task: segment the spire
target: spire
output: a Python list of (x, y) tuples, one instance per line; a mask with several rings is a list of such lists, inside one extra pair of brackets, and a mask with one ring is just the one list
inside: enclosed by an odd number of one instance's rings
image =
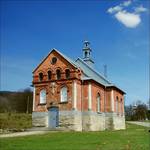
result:
[(84, 41), (83, 54), (83, 59), (88, 65), (92, 66), (94, 63), (92, 59), (91, 58), (91, 53), (92, 51), (90, 47), (90, 42), (86, 41)]

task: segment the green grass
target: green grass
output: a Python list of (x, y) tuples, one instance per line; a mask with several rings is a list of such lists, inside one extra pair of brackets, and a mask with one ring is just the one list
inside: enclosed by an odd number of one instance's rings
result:
[(0, 129), (14, 129), (14, 128), (19, 130), (20, 129), (30, 128), (32, 125), (32, 121), (31, 114), (19, 113), (0, 113)]
[(35, 135), (22, 137), (6, 138), (0, 139), (0, 145), (3, 150), (148, 150), (149, 148), (149, 137), (148, 128), (140, 126), (129, 124), (127, 124), (127, 130), (113, 131), (91, 132), (53, 132), (42, 135)]
[(139, 122), (146, 122), (150, 123), (150, 120), (146, 120), (142, 121)]

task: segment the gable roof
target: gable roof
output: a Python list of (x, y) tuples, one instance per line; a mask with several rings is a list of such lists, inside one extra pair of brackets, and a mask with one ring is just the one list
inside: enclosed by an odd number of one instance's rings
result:
[(72, 65), (76, 68), (79, 69), (81, 69), (83, 72), (82, 80), (93, 80), (105, 86), (106, 87), (114, 87), (116, 88), (125, 94), (125, 92), (119, 88), (110, 81), (107, 79), (93, 68), (90, 66), (85, 62), (81, 59), (79, 58), (75, 61), (63, 54), (59, 51), (57, 49), (53, 48), (51, 52), (49, 52), (49, 53), (41, 62), (34, 70), (33, 73), (37, 70), (42, 63), (46, 60), (51, 53), (55, 51), (57, 53), (70, 63)]
[(34, 73), (41, 65), (49, 56), (51, 53), (55, 51), (57, 53), (70, 63), (72, 65), (76, 68), (78, 68), (73, 60), (63, 54), (56, 49), (54, 47), (48, 54), (46, 57), (44, 57), (37, 67), (34, 69), (32, 73)]

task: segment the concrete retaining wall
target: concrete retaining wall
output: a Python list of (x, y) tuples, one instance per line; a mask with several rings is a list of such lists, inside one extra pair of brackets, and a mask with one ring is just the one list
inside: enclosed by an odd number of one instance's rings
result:
[(114, 115), (113, 118), (114, 126), (114, 130), (126, 129), (124, 128), (126, 128), (125, 125), (125, 117), (124, 116)]
[(35, 127), (47, 127), (48, 125), (48, 112), (32, 112), (32, 125)]
[[(82, 112), (73, 110), (71, 111), (59, 111), (59, 128), (63, 129), (61, 130), (65, 130), (84, 131), (101, 131), (106, 129), (113, 130), (125, 129), (125, 118), (124, 116), (120, 116), (115, 113), (98, 113), (90, 111), (84, 112)], [(32, 122), (33, 126), (46, 127), (48, 127), (48, 112), (33, 112), (32, 115)]]
[(86, 111), (88, 112), (84, 112), (82, 113), (83, 119), (83, 131), (100, 131), (105, 130), (105, 115), (102, 113), (98, 113), (90, 111)]
[(125, 129), (125, 117), (117, 114), (115, 113), (105, 113), (105, 119), (106, 117), (105, 121), (105, 125), (106, 129), (115, 130)]
[(75, 111), (60, 111), (59, 114), (59, 127), (63, 128), (65, 130), (71, 130), (78, 131), (82, 131), (82, 117), (81, 112)]

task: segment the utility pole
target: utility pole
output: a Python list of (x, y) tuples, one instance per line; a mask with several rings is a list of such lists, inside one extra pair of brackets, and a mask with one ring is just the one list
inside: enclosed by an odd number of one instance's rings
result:
[(28, 95), (27, 102), (27, 107), (26, 112), (28, 115), (29, 111), (29, 97)]
[(104, 68), (104, 75), (107, 79), (107, 65), (105, 63)]

